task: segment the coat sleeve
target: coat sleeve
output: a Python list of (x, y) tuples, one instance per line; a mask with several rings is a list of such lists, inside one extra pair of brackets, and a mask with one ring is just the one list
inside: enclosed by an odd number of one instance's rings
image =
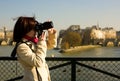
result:
[(38, 67), (43, 66), (45, 62), (46, 52), (47, 48), (46, 43), (45, 41), (39, 41), (37, 45), (37, 48), (35, 52), (33, 52), (29, 46), (24, 43), (23, 43), (18, 46), (17, 51), (18, 58), (23, 64), (24, 62), (24, 65), (30, 66), (34, 66)]
[(47, 44), (47, 48), (50, 49), (55, 48), (57, 45), (57, 33), (48, 33)]

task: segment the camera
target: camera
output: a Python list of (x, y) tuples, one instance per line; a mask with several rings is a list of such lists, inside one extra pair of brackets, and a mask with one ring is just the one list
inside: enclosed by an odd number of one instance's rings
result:
[(42, 34), (43, 30), (47, 30), (51, 28), (53, 28), (53, 22), (51, 21), (47, 21), (49, 22), (39, 23), (37, 22), (36, 26), (35, 27), (36, 32), (37, 31), (39, 36)]

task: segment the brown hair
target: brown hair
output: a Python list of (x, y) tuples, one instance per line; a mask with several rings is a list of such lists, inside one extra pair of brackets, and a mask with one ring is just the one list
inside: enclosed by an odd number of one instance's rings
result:
[(36, 22), (35, 18), (33, 17), (19, 17), (14, 27), (13, 36), (13, 41), (18, 42), (20, 42), (24, 35), (25, 35), (30, 31), (35, 28)]

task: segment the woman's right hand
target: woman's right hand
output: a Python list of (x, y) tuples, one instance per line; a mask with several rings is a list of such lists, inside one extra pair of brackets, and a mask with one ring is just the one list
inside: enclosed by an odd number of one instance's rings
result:
[(46, 40), (46, 32), (42, 32), (42, 33), (39, 38), (41, 40)]

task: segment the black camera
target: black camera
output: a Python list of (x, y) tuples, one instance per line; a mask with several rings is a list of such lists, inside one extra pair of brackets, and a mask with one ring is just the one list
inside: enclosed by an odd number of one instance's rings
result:
[(36, 32), (37, 31), (39, 36), (42, 34), (43, 30), (47, 30), (51, 28), (53, 28), (53, 22), (52, 21), (48, 21), (48, 22), (41, 23), (37, 23), (35, 27)]

